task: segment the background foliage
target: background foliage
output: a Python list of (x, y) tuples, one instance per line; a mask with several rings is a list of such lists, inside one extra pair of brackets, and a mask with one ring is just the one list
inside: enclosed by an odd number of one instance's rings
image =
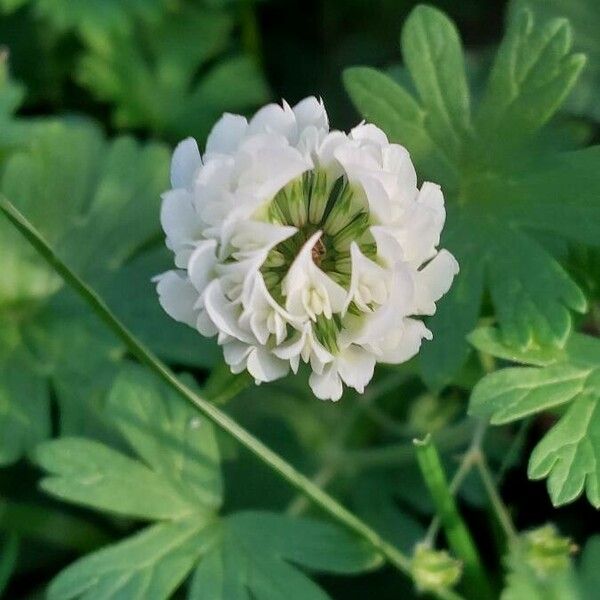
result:
[[(600, 77), (600, 7), (595, 0), (434, 1), (445, 13), (404, 0), (75, 0), (0, 0), (0, 189), (41, 232), (64, 261), (89, 283), (137, 336), (207, 398), (224, 402), (230, 415), (349, 508), (407, 556), (421, 540), (450, 551), (433, 567), (412, 563), (413, 582), (394, 571), (368, 543), (330, 521), (299, 494), (142, 367), (4, 217), (0, 221), (0, 595), (13, 599), (168, 598), (218, 599), (409, 598), (427, 587), (417, 574), (439, 572), (458, 556), (465, 576), (456, 589), (466, 597), (589, 599), (597, 597), (600, 538), (596, 524), (600, 498), (600, 167), (598, 140)], [(420, 177), (443, 184), (448, 212), (444, 243), (459, 259), (462, 272), (429, 324), (435, 336), (418, 358), (398, 368), (382, 367), (363, 398), (348, 393), (338, 405), (311, 399), (304, 375), (255, 388), (228, 377), (215, 344), (167, 318), (159, 307), (150, 278), (169, 267), (158, 223), (160, 192), (166, 188), (170, 147), (189, 134), (202, 141), (222, 111), (249, 113), (263, 103), (283, 97), (292, 103), (311, 93), (324, 97), (333, 126), (346, 129), (364, 116), (409, 149)], [(416, 451), (411, 441), (431, 433), (433, 445)], [(556, 526), (526, 533), (551, 521)]]

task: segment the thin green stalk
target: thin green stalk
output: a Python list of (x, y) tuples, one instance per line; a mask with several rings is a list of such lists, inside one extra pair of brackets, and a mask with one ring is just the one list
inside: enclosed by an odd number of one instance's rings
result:
[(518, 538), (518, 534), (507, 509), (499, 494), (492, 474), (484, 454), (480, 452), (477, 457), (476, 464), (491, 505), (506, 536), (509, 542), (515, 542)]
[(463, 585), (468, 597), (473, 598), (493, 598), (493, 593), (474, 542), (459, 512), (442, 466), (439, 455), (429, 435), (423, 441), (414, 440), (418, 462), (424, 479), (436, 507), (436, 511), (440, 519), (448, 540), (449, 545), (454, 554), (463, 562)]
[[(288, 463), (230, 417), (215, 406), (201, 397), (179, 380), (175, 374), (155, 355), (138, 340), (116, 317), (101, 297), (63, 262), (32, 224), (4, 197), (0, 195), (0, 208), (14, 225), (40, 254), (75, 291), (81, 296), (105, 323), (124, 343), (133, 355), (145, 364), (171, 387), (196, 406), (208, 419), (235, 439), (292, 486), (308, 496), (315, 504), (341, 524), (367, 541), (401, 572), (411, 577), (411, 560), (391, 544), (380, 537), (378, 533)], [(439, 592), (438, 597), (448, 600), (457, 600), (461, 597), (451, 592)]]

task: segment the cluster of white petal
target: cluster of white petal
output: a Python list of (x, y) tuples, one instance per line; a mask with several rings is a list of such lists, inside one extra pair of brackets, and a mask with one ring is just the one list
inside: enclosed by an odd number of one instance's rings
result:
[[(203, 156), (192, 138), (180, 142), (172, 157), (171, 189), (164, 194), (160, 220), (177, 268), (155, 278), (161, 305), (170, 316), (193, 327), (203, 336), (217, 336), (227, 363), (235, 374), (247, 369), (257, 382), (271, 381), (297, 371), (301, 361), (311, 366), (310, 386), (317, 397), (338, 400), (345, 384), (361, 392), (372, 377), (376, 362), (401, 363), (416, 355), (423, 339), (431, 339), (431, 333), (417, 316), (434, 314), (436, 301), (448, 290), (459, 265), (449, 252), (437, 249), (445, 219), (444, 198), (438, 185), (425, 182), (419, 190), (415, 171), (406, 148), (389, 142), (384, 133), (372, 124), (360, 124), (348, 134), (330, 130), (324, 104), (311, 96), (293, 107), (272, 104), (260, 109), (249, 122), (242, 116), (225, 114), (210, 133)], [(367, 223), (358, 240), (346, 240), (347, 247), (344, 275), (322, 267), (344, 240), (334, 235), (345, 227), (354, 213), (316, 202), (304, 202), (301, 183), (311, 173), (324, 173), (325, 198), (334, 196), (333, 183), (344, 181), (350, 198), (366, 207)], [(294, 183), (299, 191), (289, 204), (289, 223), (270, 217), (269, 207), (278, 193)], [(265, 267), (269, 258), (285, 273), (278, 283), (267, 282)], [(300, 239), (296, 252), (287, 265), (276, 249)], [(327, 230), (318, 227), (327, 214)], [(367, 253), (367, 237), (373, 250)]]

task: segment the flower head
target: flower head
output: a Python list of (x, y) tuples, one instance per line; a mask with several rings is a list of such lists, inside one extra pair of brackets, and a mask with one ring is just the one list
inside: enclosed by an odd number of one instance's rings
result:
[(338, 400), (345, 384), (361, 392), (372, 377), (376, 362), (400, 363), (416, 355), (423, 339), (431, 339), (431, 333), (416, 316), (434, 314), (436, 301), (448, 290), (459, 265), (449, 252), (437, 249), (445, 218), (444, 201), (440, 187), (428, 182), (418, 189), (415, 171), (406, 148), (389, 142), (384, 133), (372, 124), (361, 123), (348, 134), (330, 130), (325, 107), (312, 96), (294, 106), (270, 104), (258, 111), (250, 121), (239, 115), (225, 114), (210, 132), (203, 157), (191, 137), (178, 144), (172, 159), (171, 176), (172, 189), (164, 194), (161, 215), (167, 245), (173, 252), (176, 269), (156, 277), (160, 302), (169, 315), (196, 328), (203, 336), (216, 336), (233, 373), (247, 369), (257, 382), (274, 380), (298, 369), (301, 361), (311, 366), (310, 386), (318, 398)]

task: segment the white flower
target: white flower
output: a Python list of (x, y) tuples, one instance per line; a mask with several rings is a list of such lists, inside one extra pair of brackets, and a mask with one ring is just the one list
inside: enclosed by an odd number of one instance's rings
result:
[(373, 125), (362, 123), (348, 134), (331, 130), (323, 103), (311, 96), (292, 108), (286, 103), (262, 107), (249, 122), (242, 116), (225, 114), (210, 132), (203, 157), (194, 139), (183, 140), (173, 153), (170, 190), (163, 195), (161, 221), (176, 269), (156, 277), (160, 303), (170, 316), (197, 329), (203, 336), (217, 335), (227, 363), (235, 374), (247, 369), (257, 382), (276, 380), (307, 362), (312, 371), (309, 381), (316, 397), (336, 400), (341, 397), (344, 384), (362, 393), (372, 377), (376, 362), (401, 363), (418, 353), (422, 340), (433, 336), (417, 316), (434, 314), (436, 301), (448, 290), (459, 266), (449, 251), (437, 249), (445, 219), (444, 199), (440, 187), (426, 181), (419, 190), (416, 174), (408, 153), (402, 146), (389, 143), (384, 133)]

